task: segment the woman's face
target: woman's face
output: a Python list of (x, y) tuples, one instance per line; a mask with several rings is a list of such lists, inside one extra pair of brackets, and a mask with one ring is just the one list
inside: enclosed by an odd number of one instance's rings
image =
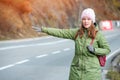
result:
[(82, 23), (85, 28), (89, 28), (91, 26), (92, 22), (91, 18), (90, 18), (86, 16), (87, 17), (83, 17), (82, 19)]

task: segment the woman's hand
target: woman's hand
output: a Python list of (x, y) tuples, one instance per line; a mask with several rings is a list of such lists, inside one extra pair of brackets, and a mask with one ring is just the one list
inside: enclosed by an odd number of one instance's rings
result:
[(90, 53), (94, 54), (95, 50), (95, 49), (92, 45), (88, 45), (87, 48)]

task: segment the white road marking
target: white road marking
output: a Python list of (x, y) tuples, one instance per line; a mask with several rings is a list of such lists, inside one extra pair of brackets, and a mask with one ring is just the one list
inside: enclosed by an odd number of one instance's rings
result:
[(52, 52), (52, 54), (57, 54), (61, 52), (62, 51), (56, 51)]
[(0, 70), (2, 70), (15, 66), (14, 64), (10, 64), (12, 65), (3, 66), (5, 67), (0, 67)]
[[(3, 67), (0, 67), (0, 70), (2, 70), (12, 67), (16, 65), (25, 63), (26, 62), (31, 61), (29, 59), (25, 59), (25, 60), (20, 61), (13, 64), (8, 65)], [(48, 54), (44, 54), (42, 55), (36, 56), (36, 58), (41, 58), (47, 56), (48, 56)], [(61, 52), (62, 51), (57, 50), (59, 51), (55, 51), (51, 53), (53, 54), (57, 54)], [(66, 48), (62, 50), (67, 51), (71, 49), (69, 48)]]
[(70, 41), (66, 39), (63, 40), (62, 40), (51, 42), (41, 43), (37, 44), (39, 43), (35, 44), (28, 44), (30, 45), (26, 44), (28, 45), (23, 45), (13, 46), (5, 47), (1, 47), (0, 50), (5, 50), (12, 49), (21, 48), (34, 46), (41, 46), (50, 45), (57, 44), (63, 42)]
[(12, 43), (15, 42), (13, 43), (17, 42), (16, 43), (20, 42), (24, 41), (22, 42), (28, 41), (39, 40), (44, 39), (48, 39), (54, 37), (52, 36), (43, 36), (45, 37), (33, 38), (21, 39), (16, 40), (12, 40), (0, 41), (0, 43)]
[(71, 48), (67, 48), (63, 49), (63, 51), (69, 51), (70, 49)]
[(27, 47), (24, 45), (20, 45), (18, 46), (14, 46), (4, 47), (0, 48), (0, 50), (4, 50), (11, 49), (20, 48)]
[(22, 64), (29, 61), (29, 59), (25, 59), (27, 60), (23, 60), (16, 63), (14, 64)]
[(42, 55), (36, 56), (36, 58), (41, 58), (47, 56), (48, 56), (48, 54), (44, 54)]
[(27, 60), (23, 60), (15, 63), (16, 64), (11, 64), (6, 66), (0, 67), (0, 70), (2, 70), (13, 67), (14, 66), (20, 64), (22, 64), (29, 61), (29, 59), (25, 59)]

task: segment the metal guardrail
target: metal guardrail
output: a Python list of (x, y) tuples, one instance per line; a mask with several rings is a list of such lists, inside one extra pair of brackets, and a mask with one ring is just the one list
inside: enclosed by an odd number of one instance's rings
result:
[[(120, 68), (120, 64), (119, 62), (119, 66), (115, 63), (112, 62), (117, 58), (118, 54), (120, 57), (120, 48), (118, 49), (107, 56), (106, 60), (107, 58), (107, 61), (105, 67), (102, 67), (102, 80), (108, 80), (110, 79), (106, 79), (106, 75), (108, 71), (109, 70), (113, 67), (117, 66), (118, 67)], [(119, 58), (119, 57), (118, 56), (118, 58)]]
[(115, 56), (112, 60), (111, 65), (112, 63), (112, 70), (120, 73), (120, 52), (119, 55)]
[(116, 56), (120, 55), (120, 48), (118, 49), (112, 53), (108, 55), (106, 59), (107, 59), (106, 64), (104, 68), (105, 69), (109, 70), (107, 69), (111, 68), (112, 64), (112, 62), (116, 57)]

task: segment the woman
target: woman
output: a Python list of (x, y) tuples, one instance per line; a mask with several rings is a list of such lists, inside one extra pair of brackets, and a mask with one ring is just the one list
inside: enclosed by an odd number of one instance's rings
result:
[[(74, 40), (75, 44), (75, 55), (72, 62), (70, 70), (69, 80), (101, 80), (101, 68), (97, 57), (95, 56), (98, 55), (107, 55), (110, 51), (109, 46), (106, 40), (102, 34), (101, 33), (101, 32), (96, 29), (94, 25), (95, 21), (95, 14), (93, 9), (89, 8), (86, 9), (82, 12), (81, 17), (82, 25), (81, 23), (80, 29), (58, 29), (48, 28), (42, 27), (42, 31), (46, 33), (54, 36), (63, 38), (70, 39)], [(92, 40), (93, 39), (94, 39), (93, 46), (91, 45), (90, 44)]]

